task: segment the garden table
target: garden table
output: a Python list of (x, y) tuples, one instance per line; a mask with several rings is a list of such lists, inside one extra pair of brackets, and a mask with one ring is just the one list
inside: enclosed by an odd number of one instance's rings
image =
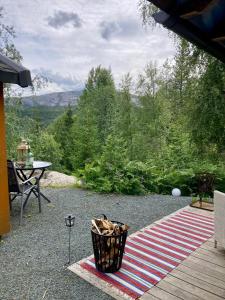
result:
[[(34, 161), (32, 166), (21, 165), (15, 164), (16, 171), (18, 176), (21, 181), (25, 181), (31, 178), (34, 174), (35, 172), (35, 176), (38, 177), (39, 181), (43, 176), (47, 168), (49, 168), (52, 164), (51, 162), (41, 161)], [(40, 194), (46, 201), (50, 203), (51, 202), (44, 194), (40, 192)], [(35, 191), (32, 192), (37, 196)], [(26, 204), (25, 202), (25, 204), (24, 207)]]

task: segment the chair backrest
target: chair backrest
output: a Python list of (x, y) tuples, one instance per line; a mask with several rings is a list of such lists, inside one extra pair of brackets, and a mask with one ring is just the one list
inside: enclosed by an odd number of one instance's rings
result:
[(11, 160), (7, 160), (8, 174), (8, 182), (9, 192), (17, 193), (21, 193), (20, 187), (18, 179), (15, 168), (14, 164)]
[(208, 173), (198, 173), (197, 176), (197, 187), (198, 193), (202, 194), (203, 193), (208, 193), (212, 194), (214, 189), (215, 175), (216, 174)]

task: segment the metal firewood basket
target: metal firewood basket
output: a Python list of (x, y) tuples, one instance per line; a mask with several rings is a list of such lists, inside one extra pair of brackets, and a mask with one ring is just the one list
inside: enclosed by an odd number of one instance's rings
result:
[[(112, 236), (106, 235), (102, 235), (91, 230), (93, 246), (95, 261), (96, 268), (101, 272), (106, 273), (113, 273), (117, 271), (121, 268), (123, 255), (127, 236), (127, 231), (125, 231), (118, 235), (110, 235)], [(120, 226), (124, 225), (123, 223), (115, 221), (111, 221), (111, 222), (119, 225)]]

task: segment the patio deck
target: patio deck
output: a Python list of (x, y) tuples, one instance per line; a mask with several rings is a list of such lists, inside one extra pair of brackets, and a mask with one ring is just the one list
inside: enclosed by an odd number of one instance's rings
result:
[[(225, 250), (218, 245), (217, 249), (214, 248), (213, 238), (210, 238), (188, 257), (163, 279), (142, 296), (140, 299), (145, 300), (155, 300), (159, 299), (164, 300), (173, 300), (177, 299), (194, 300), (201, 299), (214, 300), (225, 299)], [(93, 285), (101, 289), (116, 299), (132, 299), (128, 296), (118, 291), (118, 290), (102, 280), (93, 276), (78, 265), (83, 261), (81, 261), (69, 267), (69, 269)], [(189, 207), (185, 207), (184, 209), (193, 212), (207, 216), (213, 216), (212, 212), (197, 209)], [(151, 224), (148, 228), (155, 226), (178, 212), (174, 212), (174, 213), (162, 219)]]

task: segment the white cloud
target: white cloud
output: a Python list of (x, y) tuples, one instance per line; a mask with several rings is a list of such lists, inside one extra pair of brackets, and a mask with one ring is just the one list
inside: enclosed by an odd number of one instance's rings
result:
[[(0, 0), (0, 6), (4, 7), (6, 16), (5, 19), (6, 23), (14, 25), (17, 36), (15, 43), (22, 54), (24, 58), (23, 64), (31, 70), (40, 70), (44, 73), (48, 73), (52, 78), (51, 90), (58, 90), (73, 89), (73, 78), (75, 89), (77, 82), (85, 82), (90, 69), (99, 65), (106, 67), (111, 67), (115, 79), (117, 84), (125, 73), (129, 72), (134, 76), (141, 72), (146, 64), (151, 60), (156, 60), (158, 64), (162, 64), (166, 58), (173, 56), (174, 52), (173, 42), (168, 36), (166, 30), (158, 27), (152, 31), (143, 27), (140, 18), (137, 5), (138, 1), (118, 0), (111, 1), (107, 0), (74, 0), (38, 0), (34, 1), (26, 0), (13, 0), (13, 11), (12, 8), (12, 0)], [(70, 79), (72, 84), (65, 84), (65, 79)]]

